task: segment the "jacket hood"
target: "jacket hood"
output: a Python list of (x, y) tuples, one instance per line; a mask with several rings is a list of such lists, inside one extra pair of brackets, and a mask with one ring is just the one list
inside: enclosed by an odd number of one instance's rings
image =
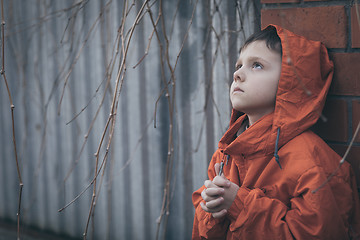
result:
[(248, 153), (261, 151), (267, 154), (274, 154), (275, 145), (279, 148), (296, 136), (305, 131), (315, 124), (321, 115), (321, 114), (331, 82), (333, 74), (333, 64), (329, 59), (328, 53), (326, 47), (320, 42), (306, 39), (276, 25), (270, 25), (267, 27), (275, 27), (278, 34), (281, 40), (282, 50), (282, 67), (276, 96), (275, 109), (273, 113), (265, 116), (252, 125), (249, 129), (241, 134), (233, 144), (230, 144), (237, 130), (246, 117), (239, 112), (233, 109), (229, 128), (220, 142), (219, 147), (230, 152), (236, 151), (240, 147), (242, 153)]

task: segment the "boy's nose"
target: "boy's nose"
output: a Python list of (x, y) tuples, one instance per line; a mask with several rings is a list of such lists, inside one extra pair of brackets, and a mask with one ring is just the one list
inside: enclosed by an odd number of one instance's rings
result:
[(238, 70), (234, 72), (233, 76), (233, 80), (236, 82), (238, 81), (242, 81), (242, 83), (245, 79), (245, 77), (241, 70), (242, 69), (238, 69)]

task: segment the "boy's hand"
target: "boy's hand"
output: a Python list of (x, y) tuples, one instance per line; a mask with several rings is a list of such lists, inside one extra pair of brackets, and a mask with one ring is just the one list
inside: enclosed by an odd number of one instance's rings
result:
[[(212, 183), (216, 185), (218, 187), (220, 187), (224, 189), (224, 193), (222, 195), (223, 201), (221, 205), (221, 208), (228, 210), (231, 206), (233, 202), (240, 187), (236, 184), (230, 181), (223, 176), (217, 176), (213, 179)], [(226, 213), (225, 211), (225, 213), (224, 216)]]
[[(217, 176), (211, 181), (209, 180), (205, 181), (205, 185), (206, 189), (200, 194), (205, 201), (205, 203), (199, 203), (204, 211), (212, 213), (213, 218), (220, 218), (226, 215), (227, 211), (230, 207), (234, 200), (236, 196), (239, 186), (225, 178), (223, 174), (221, 176)], [(220, 164), (216, 163), (215, 166), (215, 171), (217, 175), (220, 168)]]
[(225, 191), (224, 188), (222, 188), (216, 185), (211, 181), (210, 180), (206, 180), (204, 184), (206, 188), (202, 191), (201, 195), (205, 202), (206, 203), (202, 202), (200, 204), (203, 210), (212, 214), (214, 218), (219, 218), (226, 215), (227, 211), (222, 206), (224, 200), (223, 196)]

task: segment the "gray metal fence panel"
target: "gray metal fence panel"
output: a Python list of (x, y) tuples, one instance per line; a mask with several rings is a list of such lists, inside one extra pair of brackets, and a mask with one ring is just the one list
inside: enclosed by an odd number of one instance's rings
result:
[[(228, 95), (234, 64), (242, 42), (259, 26), (256, 22), (256, 1), (189, 1), (149, 1), (141, 13), (142, 1), (102, 1), (13, 0), (4, 2), (5, 32), (5, 70), (15, 107), (14, 111), (16, 139), (21, 172), (24, 185), (21, 206), (21, 224), (80, 238), (85, 229), (89, 213), (94, 184), (71, 205), (62, 212), (57, 212), (86, 188), (94, 177), (97, 150), (110, 113), (119, 70), (123, 56), (121, 52), (131, 36), (125, 69), (120, 73), (125, 75), (118, 92), (116, 119), (110, 149), (105, 150), (110, 130), (105, 135), (105, 141), (99, 155), (98, 174), (96, 184), (96, 207), (89, 225), (88, 235), (96, 239), (154, 239), (158, 236), (167, 239), (190, 239), (194, 211), (191, 200), (191, 193), (202, 185), (207, 175), (207, 166), (220, 138), (227, 128), (231, 109)], [(0, 85), (0, 153), (0, 218), (16, 221), (19, 185), (12, 142), (12, 131), (10, 104), (3, 80)], [(167, 203), (169, 210), (161, 214), (164, 198), (164, 189), (169, 183)], [(172, 157), (168, 158), (169, 135), (173, 142)], [(167, 97), (175, 100), (171, 112)], [(140, 11), (140, 21), (134, 26), (135, 18)], [(122, 26), (124, 35), (118, 36)], [(106, 155), (106, 163), (100, 165)], [(167, 96), (165, 86), (170, 90)]]

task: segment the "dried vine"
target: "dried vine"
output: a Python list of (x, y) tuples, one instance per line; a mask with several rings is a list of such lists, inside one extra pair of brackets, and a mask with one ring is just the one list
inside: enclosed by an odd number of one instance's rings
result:
[(19, 163), (17, 152), (15, 133), (15, 129), (14, 110), (15, 107), (13, 103), (5, 72), (5, 22), (4, 11), (3, 0), (1, 0), (1, 29), (2, 55), (2, 65), (1, 72), (0, 72), (3, 77), (6, 87), (9, 99), (11, 111), (12, 129), (12, 136), (14, 152), (18, 178), (19, 184), (18, 206), (17, 213), (17, 239), (19, 240), (20, 238), (20, 218), (22, 193), (23, 185)]

